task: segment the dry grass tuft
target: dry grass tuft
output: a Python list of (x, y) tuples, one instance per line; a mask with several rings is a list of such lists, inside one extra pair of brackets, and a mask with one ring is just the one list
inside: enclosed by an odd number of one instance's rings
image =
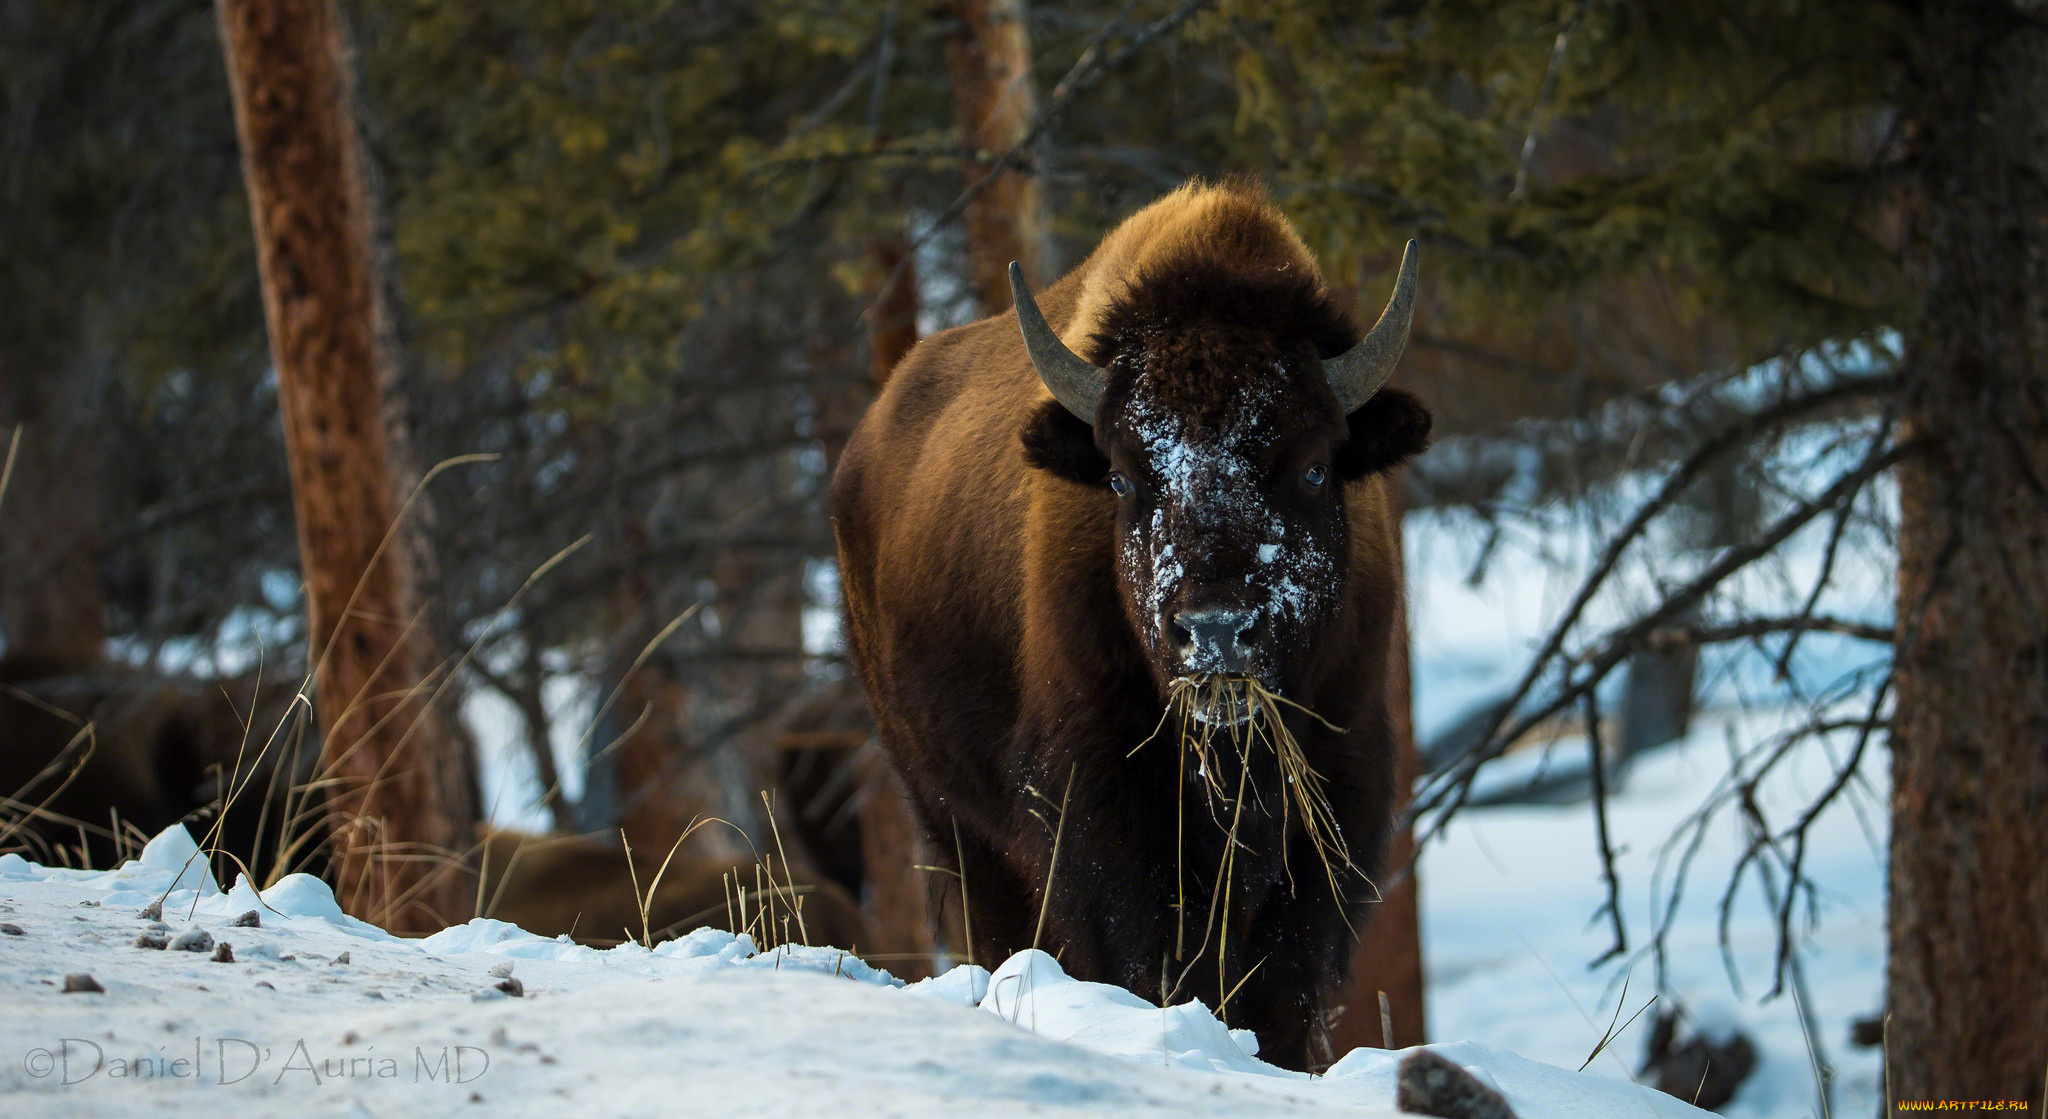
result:
[[(1212, 818), (1220, 806), (1236, 810), (1247, 787), (1257, 800), (1259, 790), (1248, 782), (1255, 765), (1267, 752), (1274, 758), (1281, 783), (1282, 831), (1297, 813), (1323, 867), (1334, 898), (1343, 896), (1337, 882), (1338, 869), (1359, 874), (1324, 788), (1324, 778), (1310, 766), (1299, 741), (1283, 715), (1289, 708), (1339, 731), (1314, 712), (1247, 677), (1207, 675), (1173, 680), (1165, 719), (1175, 720), (1184, 762), (1193, 757), (1208, 791)], [(1241, 777), (1235, 795), (1222, 784), (1219, 748), (1231, 748)], [(1235, 825), (1231, 830), (1231, 847), (1237, 846)], [(1286, 869), (1292, 886), (1291, 865)]]
[[(1225, 830), (1224, 854), (1216, 872), (1201, 941), (1191, 958), (1185, 946), (1186, 867), (1178, 867), (1180, 921), (1174, 955), (1188, 963), (1164, 1001), (1170, 1001), (1213, 942), (1217, 947), (1218, 982), (1225, 1004), (1263, 960), (1231, 983), (1226, 952), (1236, 855), (1245, 845), (1239, 837), (1247, 801), (1269, 803), (1250, 778), (1254, 769), (1278, 774), (1282, 858), (1290, 889), (1296, 888), (1285, 838), (1297, 814), (1325, 873), (1333, 902), (1341, 904), (1344, 892), (1338, 881), (1339, 872), (1365, 878), (1353, 860), (1320, 775), (1312, 768), (1286, 716), (1290, 710), (1338, 731), (1329, 721), (1251, 678), (1213, 674), (1176, 679), (1170, 686), (1167, 708), (1153, 734), (1131, 753), (1155, 740), (1171, 724), (1180, 747), (1176, 850), (1185, 851), (1187, 770), (1191, 759), (1204, 789), (1211, 819)], [(1235, 788), (1229, 787), (1224, 763), (1236, 763)]]

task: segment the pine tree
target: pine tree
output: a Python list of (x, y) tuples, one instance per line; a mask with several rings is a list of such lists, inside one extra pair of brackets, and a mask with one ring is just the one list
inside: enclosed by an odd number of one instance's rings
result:
[(2041, 1105), (2048, 1057), (2048, 635), (2048, 226), (2048, 31), (2027, 5), (1984, 2), (1920, 7), (1912, 118), (1919, 132), (1915, 165), (1927, 203), (1914, 245), (1925, 294), (1907, 351), (1901, 434), (1922, 449), (1899, 468), (1901, 507), (1889, 917), (1887, 1073), (1893, 1100), (1998, 1099)]
[(321, 765), (341, 903), (349, 912), (399, 932), (434, 931), (471, 911), (467, 883), (450, 865), (467, 849), (472, 819), (466, 753), (431, 703), (433, 655), (418, 613), (406, 533), (398, 520), (384, 410), (368, 205), (362, 181), (341, 28), (331, 0), (221, 0), (219, 8), (290, 461), (309, 616), (310, 656), (323, 741)]

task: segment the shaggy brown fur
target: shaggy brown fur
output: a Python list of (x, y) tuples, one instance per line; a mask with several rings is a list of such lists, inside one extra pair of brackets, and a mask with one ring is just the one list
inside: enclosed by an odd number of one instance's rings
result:
[[(1342, 983), (1356, 928), (1375, 892), (1357, 871), (1340, 876), (1336, 899), (1322, 874), (1288, 874), (1317, 860), (1299, 819), (1286, 816), (1275, 761), (1252, 755), (1243, 812), (1207, 796), (1171, 740), (1153, 741), (1175, 680), (1191, 674), (1176, 620), (1213, 607), (1258, 612), (1248, 673), (1296, 705), (1284, 716), (1324, 786), (1356, 867), (1375, 868), (1389, 827), (1393, 748), (1387, 713), (1386, 662), (1400, 593), (1384, 470), (1425, 445), (1429, 413), (1410, 395), (1390, 388), (1343, 416), (1318, 363), (1357, 342), (1299, 237), (1256, 187), (1186, 187), (1126, 220), (1083, 265), (1038, 295), (1039, 306), (1066, 343), (1108, 373), (1092, 425), (1052, 401), (1029, 360), (1012, 313), (929, 337), (900, 364), (846, 449), (832, 494), (850, 642), (885, 740), (935, 852), (962, 873), (977, 960), (989, 966), (1033, 944), (1055, 953), (1072, 975), (1175, 1001), (1196, 997), (1258, 1033), (1266, 1058), (1297, 1069), (1311, 1065), (1327, 1001)], [(1235, 870), (1219, 899), (1216, 877), (1231, 816), (1242, 816)]]

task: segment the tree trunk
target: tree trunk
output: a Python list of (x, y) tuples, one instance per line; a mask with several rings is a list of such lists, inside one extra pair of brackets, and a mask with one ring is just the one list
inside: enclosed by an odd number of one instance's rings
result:
[[(1337, 1058), (1357, 1047), (1386, 1047), (1389, 1023), (1393, 1048), (1421, 1045), (1426, 1041), (1423, 963), (1420, 937), (1418, 876), (1412, 863), (1415, 853), (1413, 829), (1403, 827), (1389, 842), (1385, 868), (1374, 879), (1382, 884), (1382, 902), (1372, 908), (1353, 957), (1351, 980), (1343, 999), (1344, 1012), (1331, 1032), (1331, 1058)], [(1388, 659), (1390, 706), (1397, 746), (1395, 819), (1405, 812), (1420, 766), (1413, 732), (1408, 621), (1405, 606), (1394, 627), (1394, 648)], [(1395, 558), (1400, 559), (1403, 477), (1398, 471), (1387, 480), (1394, 510)], [(1388, 1023), (1383, 1023), (1379, 999), (1383, 993), (1388, 1001)]]
[(831, 465), (836, 467), (838, 454), (873, 394), (878, 394), (896, 365), (918, 340), (919, 299), (917, 289), (917, 271), (908, 238), (900, 233), (876, 238), (870, 245), (870, 254), (881, 286), (869, 313), (869, 382), (871, 393), (862, 399), (858, 407), (847, 409), (844, 402), (835, 401), (843, 414), (834, 413), (832, 417), (843, 422), (826, 428)]
[[(1022, 143), (1036, 111), (1036, 92), (1031, 76), (1026, 0), (952, 0), (950, 10), (960, 24), (946, 47), (956, 121), (966, 144), (985, 157), (1003, 156)], [(981, 190), (966, 208), (968, 276), (982, 315), (998, 314), (1010, 306), (1008, 263), (1018, 261), (1032, 283), (1044, 283), (1045, 221), (1036, 178), (1016, 170), (1001, 171), (992, 184), (982, 185), (993, 169), (987, 162), (972, 159), (963, 166), (968, 188)]]
[(1928, 223), (1917, 244), (1928, 292), (1909, 360), (1901, 433), (1923, 449), (1899, 467), (1900, 520), (1888, 958), (1888, 1081), (1892, 1101), (2009, 1099), (2041, 1107), (2048, 1052), (2048, 278), (2048, 33), (2017, 4), (1979, 2), (1920, 6), (1920, 168)]
[(467, 847), (473, 813), (462, 746), (431, 708), (423, 681), (434, 660), (414, 596), (409, 544), (395, 524), (371, 258), (369, 208), (361, 173), (339, 15), (328, 0), (219, 0), (218, 8), (258, 252), (258, 260), (291, 474), (309, 616), (309, 654), (323, 735), (323, 765), (340, 903), (348, 912), (398, 931), (426, 932), (472, 911), (468, 889), (451, 858)]
[(541, 791), (541, 803), (548, 810), (555, 832), (575, 832), (578, 818), (576, 806), (569, 801), (562, 786), (562, 776), (554, 755), (551, 732), (552, 722), (546, 706), (547, 670), (537, 631), (530, 631), (524, 636), (521, 667), (515, 675), (512, 698), (520, 710), (525, 733), (524, 737)]

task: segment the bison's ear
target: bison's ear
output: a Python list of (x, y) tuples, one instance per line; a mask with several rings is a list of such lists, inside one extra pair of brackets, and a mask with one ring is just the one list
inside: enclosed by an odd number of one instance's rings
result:
[(1021, 434), (1025, 458), (1030, 465), (1084, 485), (1102, 485), (1111, 465), (1095, 445), (1093, 430), (1056, 401), (1047, 401), (1037, 409)]
[(1399, 388), (1385, 387), (1347, 417), (1348, 439), (1336, 453), (1334, 465), (1340, 477), (1350, 480), (1390, 468), (1427, 448), (1433, 420), (1430, 412), (1415, 396)]

